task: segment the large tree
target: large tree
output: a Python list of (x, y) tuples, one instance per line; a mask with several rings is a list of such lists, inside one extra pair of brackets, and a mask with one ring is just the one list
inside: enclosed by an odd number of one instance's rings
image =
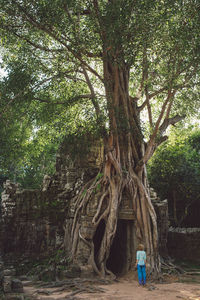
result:
[[(96, 260), (92, 257), (94, 269), (103, 276), (110, 272), (105, 267), (116, 230), (119, 206), (124, 194), (132, 199), (136, 219), (137, 239), (145, 244), (151, 271), (159, 271), (157, 222), (155, 212), (150, 199), (146, 170), (146, 164), (158, 145), (167, 138), (164, 134), (168, 126), (181, 120), (187, 112), (198, 108), (198, 80), (200, 47), (199, 30), (200, 21), (198, 1), (193, 0), (179, 1), (168, 1), (98, 0), (33, 0), (0, 0), (1, 18), (0, 25), (2, 32), (4, 45), (11, 48), (13, 43), (21, 50), (22, 59), (32, 60), (33, 69), (29, 69), (29, 79), (23, 87), (5, 96), (1, 103), (6, 113), (8, 107), (18, 102), (24, 96), (28, 101), (37, 101), (41, 103), (62, 104), (66, 105), (82, 100), (93, 104), (96, 117), (96, 123), (104, 143), (104, 160), (101, 172), (104, 176), (99, 176), (98, 183), (101, 188), (99, 195), (99, 207), (93, 223), (96, 228), (101, 220), (105, 219), (105, 231)], [(77, 202), (74, 222), (71, 233), (72, 247), (72, 255), (75, 256), (78, 242), (81, 237), (79, 233), (79, 221), (83, 207), (91, 200), (91, 191), (97, 181), (96, 177), (93, 182), (87, 185), (88, 191), (81, 194)], [(102, 204), (106, 203), (107, 208), (102, 212)], [(144, 133), (142, 119), (146, 124)], [(35, 76), (35, 67), (38, 71)], [(91, 254), (93, 246), (91, 242)]]

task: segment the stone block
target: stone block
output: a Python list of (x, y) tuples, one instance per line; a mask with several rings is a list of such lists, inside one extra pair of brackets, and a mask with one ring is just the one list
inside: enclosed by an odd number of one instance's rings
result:
[(4, 272), (4, 276), (15, 276), (16, 272), (16, 270), (12, 268), (13, 269), (6, 269), (2, 272)]
[(133, 210), (131, 209), (124, 208), (119, 211), (119, 215), (118, 218), (122, 220), (122, 219), (127, 220), (135, 220), (135, 216)]
[(12, 279), (11, 284), (11, 288), (13, 292), (18, 293), (23, 293), (23, 285), (21, 280), (17, 279)]
[(4, 293), (11, 293), (12, 288), (11, 287), (11, 276), (4, 276), (3, 281), (3, 289)]
[(93, 276), (94, 273), (93, 272), (92, 266), (90, 265), (85, 265), (80, 267), (81, 269), (81, 277), (84, 278), (88, 278), (92, 276)]
[(71, 265), (69, 269), (62, 271), (63, 276), (66, 278), (75, 278), (80, 276), (81, 270), (79, 266), (74, 264), (75, 265)]
[(169, 231), (168, 236), (167, 246), (169, 251), (169, 255), (175, 258), (184, 260), (200, 262), (200, 228), (174, 228), (170, 227)]

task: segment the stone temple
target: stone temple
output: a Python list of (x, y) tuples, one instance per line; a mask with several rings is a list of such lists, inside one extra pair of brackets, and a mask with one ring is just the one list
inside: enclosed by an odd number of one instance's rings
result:
[[(91, 140), (86, 151), (83, 143), (76, 143), (71, 145), (64, 140), (58, 152), (56, 162), (56, 173), (52, 176), (45, 175), (41, 190), (27, 190), (21, 189), (19, 185), (13, 183), (8, 180), (4, 183), (4, 190), (2, 194), (1, 208), (0, 249), (3, 260), (7, 263), (11, 263), (25, 259), (36, 258), (49, 255), (58, 249), (65, 249), (66, 255), (70, 255), (70, 240), (66, 228), (73, 222), (74, 214), (74, 204), (73, 200), (87, 181), (97, 175), (103, 158), (103, 149), (101, 141), (95, 140)], [(115, 274), (122, 274), (127, 272), (134, 266), (135, 262), (133, 253), (135, 252), (137, 247), (134, 223), (135, 221), (131, 200), (124, 194), (119, 211), (117, 230), (111, 249), (107, 263), (107, 267)], [(88, 241), (92, 239), (94, 244), (94, 253), (97, 254), (104, 231), (105, 225), (103, 218), (96, 229), (91, 223), (97, 209), (97, 197), (94, 196), (93, 200), (89, 202), (81, 218), (80, 231), (82, 236)], [(159, 242), (160, 252), (163, 256), (167, 255), (168, 214), (167, 201), (160, 201), (155, 192), (151, 190), (151, 198), (156, 211), (158, 220)], [(88, 246), (80, 240), (74, 261), (79, 266), (82, 273), (88, 267), (90, 254)]]

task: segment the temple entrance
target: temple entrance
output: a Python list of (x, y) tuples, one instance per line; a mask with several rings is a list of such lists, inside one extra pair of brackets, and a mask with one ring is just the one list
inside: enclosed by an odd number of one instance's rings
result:
[(101, 243), (105, 230), (105, 221), (102, 219), (97, 227), (95, 234), (93, 238), (94, 248), (94, 258), (96, 263), (97, 263), (97, 259), (95, 258), (97, 258)]
[(125, 220), (118, 220), (117, 229), (115, 237), (112, 244), (109, 257), (107, 261), (107, 268), (112, 271), (115, 275), (118, 275), (124, 273), (127, 257), (127, 233), (126, 235), (127, 229), (127, 221)]
[[(132, 220), (119, 219), (117, 224), (117, 228), (115, 237), (112, 244), (109, 257), (107, 261), (107, 268), (111, 271), (116, 275), (121, 275), (127, 272), (131, 269), (135, 263), (134, 234), (134, 221)], [(99, 250), (104, 233), (105, 229), (105, 221), (101, 220), (96, 230), (93, 240), (94, 244), (95, 262), (97, 262), (96, 258)]]

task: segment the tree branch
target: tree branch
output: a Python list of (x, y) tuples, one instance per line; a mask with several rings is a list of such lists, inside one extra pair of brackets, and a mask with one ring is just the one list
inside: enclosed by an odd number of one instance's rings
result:
[(10, 30), (7, 26), (7, 30), (13, 34), (17, 37), (25, 41), (32, 46), (37, 49), (41, 49), (40, 50), (53, 53), (54, 52), (64, 52), (64, 49), (50, 49), (35, 43), (31, 41), (27, 38), (24, 36), (20, 35), (14, 31)]
[(81, 68), (83, 69), (83, 73), (85, 77), (86, 81), (91, 92), (91, 98), (93, 105), (94, 106), (97, 117), (99, 117), (100, 113), (100, 108), (97, 101), (96, 102), (96, 97), (95, 92), (89, 77), (87, 72), (84, 66)]
[[(30, 89), (27, 87), (23, 90), (22, 90), (9, 100), (5, 107), (2, 111), (0, 115), (1, 118), (2, 116), (11, 103), (15, 101), (19, 96), (25, 95), (30, 91), (32, 91), (43, 84), (57, 77), (59, 77), (59, 74), (56, 75), (49, 78), (47, 78), (41, 81), (35, 85)], [(82, 98), (83, 99), (91, 99), (92, 97), (92, 95), (90, 94), (87, 94), (83, 95), (79, 95), (74, 97), (67, 101), (71, 101), (72, 102)], [(41, 102), (44, 102), (54, 104), (60, 104), (64, 105), (68, 102), (53, 102), (46, 100), (48, 99), (33, 98), (33, 100), (37, 100)], [(31, 85), (31, 82), (30, 83)]]
[(103, 26), (102, 22), (102, 18), (101, 20), (100, 13), (98, 4), (98, 0), (93, 0), (93, 5), (95, 12), (98, 22), (99, 26), (99, 33), (103, 41), (104, 39), (104, 37), (105, 33), (102, 24)]
[(165, 86), (160, 89), (149, 95), (149, 99), (150, 99), (156, 96), (164, 91), (168, 90), (167, 89), (167, 87)]
[[(11, 103), (15, 101), (18, 97), (22, 95), (26, 95), (28, 92), (28, 87), (27, 87), (23, 90), (22, 90), (10, 99), (3, 110), (2, 111), (0, 115), (0, 117), (2, 116)], [(32, 89), (33, 90), (39, 86), (45, 83), (53, 78), (57, 77), (56, 76), (52, 76), (52, 77), (42, 80), (41, 82), (35, 85)], [(30, 83), (31, 85), (31, 82)]]
[(36, 28), (46, 33), (50, 36), (55, 40), (65, 47), (74, 57), (80, 61), (82, 65), (83, 65), (92, 73), (97, 77), (99, 78), (101, 82), (103, 82), (103, 78), (84, 60), (83, 60), (81, 55), (80, 53), (76, 53), (76, 51), (74, 50), (65, 42), (63, 37), (59, 36), (58, 36), (56, 32), (54, 32), (52, 28), (48, 28), (45, 26), (41, 24), (20, 5), (18, 3), (18, 7), (21, 12), (23, 12), (27, 22), (30, 23)]
[(148, 141), (145, 153), (143, 157), (139, 162), (137, 166), (137, 169), (141, 168), (149, 159), (153, 153), (153, 150), (155, 146), (155, 139), (159, 129), (160, 124), (166, 109), (166, 107), (170, 100), (173, 96), (175, 92), (171, 92), (171, 90), (169, 90), (168, 93), (168, 95), (164, 103), (163, 104), (160, 114), (155, 125), (154, 131), (153, 132), (151, 136), (149, 141)]
[(92, 95), (90, 94), (87, 94), (83, 95), (79, 95), (69, 99), (67, 99), (67, 101), (62, 102), (58, 101), (54, 101), (54, 102), (50, 100), (38, 98), (36, 97), (35, 97), (31, 100), (36, 100), (40, 102), (53, 104), (54, 105), (64, 105), (68, 104), (68, 102), (70, 103), (76, 101), (80, 99), (91, 99), (92, 97)]
[(146, 101), (148, 113), (149, 121), (149, 125), (150, 123), (151, 129), (153, 127), (152, 114), (149, 98), (148, 88), (146, 85), (145, 89)]
[(166, 118), (163, 122), (161, 126), (159, 128), (159, 135), (162, 136), (166, 130), (169, 125), (174, 125), (178, 122), (184, 119), (185, 118), (185, 114), (184, 116), (175, 115), (177, 116), (175, 116), (171, 118)]

